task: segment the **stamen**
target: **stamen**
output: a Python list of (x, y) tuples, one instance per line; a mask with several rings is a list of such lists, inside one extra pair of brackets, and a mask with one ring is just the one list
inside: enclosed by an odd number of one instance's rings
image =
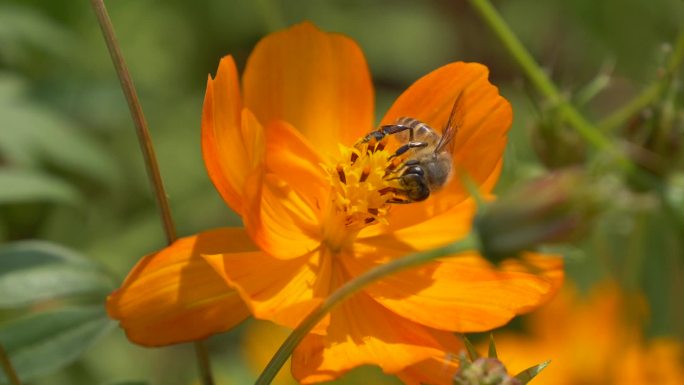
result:
[(392, 158), (390, 163), (386, 168), (385, 175), (383, 176), (386, 176), (395, 171), (403, 162), (401, 158)]
[(340, 181), (344, 184), (346, 184), (346, 176), (342, 165), (340, 164), (339, 163), (336, 167), (336, 170)]
[[(324, 232), (330, 235), (331, 242), (336, 245), (342, 242), (338, 235), (333, 235), (341, 232), (348, 235), (356, 233), (366, 226), (381, 223), (387, 223), (387, 216), (390, 208), (388, 201), (395, 198), (395, 191), (400, 187), (397, 181), (390, 180), (384, 176), (388, 167), (396, 168), (398, 164), (403, 164), (402, 158), (395, 161), (389, 159), (390, 153), (384, 149), (386, 141), (373, 135), (369, 135), (368, 141), (361, 141), (352, 147), (341, 147), (342, 157), (339, 163), (332, 163), (325, 167), (328, 171), (329, 178), (332, 188), (330, 213), (323, 226)], [(341, 237), (347, 239), (346, 235)]]
[(360, 182), (365, 182), (367, 179), (370, 173), (370, 168), (369, 166), (365, 166), (362, 171), (359, 181)]

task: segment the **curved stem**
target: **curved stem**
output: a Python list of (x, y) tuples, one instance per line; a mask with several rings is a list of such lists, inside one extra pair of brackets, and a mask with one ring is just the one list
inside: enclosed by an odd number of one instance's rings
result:
[[(612, 142), (607, 136), (594, 125), (588, 121), (570, 104), (564, 99), (554, 84), (545, 73), (492, 5), (488, 0), (468, 0), (471, 4), (501, 41), (537, 89), (555, 105), (568, 123), (573, 126), (584, 139), (598, 150), (604, 151), (612, 155), (622, 170), (632, 175), (635, 179), (656, 191), (664, 207), (667, 215), (680, 232), (684, 234), (684, 216), (677, 211), (670, 210), (672, 204), (664, 190), (663, 182), (636, 167)], [(643, 94), (638, 97), (603, 123), (604, 127), (611, 127), (618, 124), (627, 118), (634, 111), (651, 102), (660, 93), (660, 85), (656, 84), (645, 90)], [(684, 56), (684, 31), (679, 36), (673, 54), (666, 67), (668, 73), (674, 72), (679, 65)]]
[(205, 343), (201, 340), (198, 340), (193, 343), (199, 369), (200, 378), (203, 385), (214, 385), (214, 381), (211, 369), (209, 353)]
[(439, 248), (427, 251), (413, 253), (367, 271), (342, 285), (336, 290), (318, 307), (307, 316), (282, 344), (255, 383), (255, 385), (266, 385), (270, 383), (293, 352), (296, 347), (318, 322), (337, 305), (360, 290), (382, 278), (402, 270), (421, 265), (441, 257), (462, 253), (469, 250), (475, 250), (479, 248), (479, 240), (474, 234), (470, 234), (463, 239)]
[(675, 72), (684, 58), (684, 29), (678, 36), (672, 53), (665, 67), (665, 72), (661, 79), (655, 82), (646, 88), (638, 95), (629, 102), (602, 120), (598, 123), (599, 127), (605, 132), (610, 132), (623, 125), (632, 117), (648, 106), (658, 98), (662, 93), (669, 76)]
[(169, 244), (176, 240), (176, 233), (167, 198), (147, 124), (133, 81), (122, 54), (110, 19), (103, 0), (90, 0), (94, 9), (113, 63), (114, 65), (134, 123), (144, 159), (149, 179), (154, 190), (157, 204), (159, 208), (166, 237)]
[(577, 130), (580, 135), (597, 149), (612, 152), (621, 162), (625, 161), (624, 155), (618, 151), (610, 140), (606, 137), (592, 124), (588, 121), (571, 105), (567, 102), (547, 75), (541, 68), (496, 10), (488, 0), (469, 0), (471, 4), (500, 40), (536, 88), (557, 107), (562, 117)]
[(2, 345), (0, 345), (0, 363), (6, 376), (8, 380), (10, 385), (21, 385), (21, 382), (19, 378), (15, 369), (12, 364), (8, 354), (4, 349)]
[[(122, 54), (109, 16), (105, 6), (103, 0), (90, 0), (95, 12), (109, 52), (114, 65), (132, 117), (145, 163), (148, 177), (154, 190), (156, 201), (159, 209), (167, 243), (171, 244), (177, 239), (177, 235), (170, 208), (148, 127), (133, 81)], [(200, 376), (203, 385), (214, 385), (208, 352), (202, 341), (195, 341), (193, 345), (195, 349)]]

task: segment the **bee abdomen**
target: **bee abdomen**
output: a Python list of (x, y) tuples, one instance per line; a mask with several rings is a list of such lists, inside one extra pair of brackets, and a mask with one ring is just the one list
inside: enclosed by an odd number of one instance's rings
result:
[[(409, 117), (402, 117), (396, 120), (396, 124), (412, 128), (414, 140), (428, 143), (430, 145), (434, 145), (439, 140), (439, 136), (435, 130), (427, 124), (419, 120)], [(409, 136), (409, 130), (398, 133), (398, 138), (402, 141), (407, 141)]]

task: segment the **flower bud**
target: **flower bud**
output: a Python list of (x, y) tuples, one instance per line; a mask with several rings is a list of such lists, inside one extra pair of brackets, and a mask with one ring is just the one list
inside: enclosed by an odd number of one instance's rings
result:
[(545, 167), (550, 170), (555, 170), (563, 168), (582, 164), (586, 159), (586, 144), (576, 131), (564, 124), (558, 119), (551, 117), (544, 117), (533, 127), (531, 140), (532, 146), (538, 158)]
[[(634, 164), (642, 170), (656, 177), (665, 178), (682, 164), (682, 135), (684, 135), (684, 111), (677, 107), (677, 99), (682, 96), (681, 86), (674, 77), (668, 76), (663, 79), (663, 93), (656, 102), (633, 117), (622, 132), (627, 144), (627, 153)], [(640, 184), (636, 178), (632, 178), (627, 180), (633, 189), (639, 191), (645, 190), (649, 187)]]
[[(627, 146), (627, 154), (634, 164), (641, 169), (656, 177), (665, 177), (678, 166), (681, 161), (682, 139), (684, 132), (684, 112), (674, 112), (668, 102), (663, 104), (643, 110), (629, 122), (623, 133)], [(637, 184), (629, 183), (633, 187), (642, 187)]]
[(498, 200), (484, 207), (477, 215), (474, 224), (481, 241), (481, 252), (490, 262), (499, 263), (505, 258), (517, 256), (522, 251), (532, 249), (542, 244), (567, 242), (575, 239), (583, 233), (590, 223), (599, 206), (601, 192), (580, 169), (574, 168), (557, 172), (530, 182), (513, 190)]
[(523, 385), (521, 381), (509, 375), (503, 363), (495, 358), (477, 358), (473, 363), (463, 360), (460, 368), (453, 380), (453, 385)]

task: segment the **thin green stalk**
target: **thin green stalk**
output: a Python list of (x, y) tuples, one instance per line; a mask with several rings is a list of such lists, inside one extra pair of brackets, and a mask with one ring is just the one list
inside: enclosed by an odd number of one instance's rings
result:
[[(165, 234), (168, 244), (173, 243), (177, 238), (175, 226), (173, 221), (169, 204), (146, 120), (133, 82), (119, 46), (111, 21), (105, 6), (103, 0), (90, 0), (102, 31), (107, 47), (114, 65), (133, 120), (144, 159), (149, 180), (154, 190), (156, 201), (158, 205)], [(195, 341), (194, 344), (200, 376), (203, 385), (214, 385), (208, 352), (202, 341)]]
[(214, 385), (215, 383), (213, 378), (208, 350), (203, 340), (198, 340), (193, 343), (199, 370), (202, 385)]
[(21, 382), (17, 374), (17, 373), (12, 364), (8, 354), (4, 349), (2, 345), (0, 345), (0, 363), (2, 366), (5, 374), (11, 385), (21, 385)]
[(684, 29), (678, 36), (673, 51), (668, 60), (665, 66), (665, 72), (660, 79), (649, 86), (629, 102), (599, 122), (598, 124), (603, 132), (609, 132), (624, 125), (629, 119), (637, 114), (656, 100), (660, 96), (667, 85), (667, 81), (670, 77), (678, 68), (684, 59)]
[[(611, 154), (622, 169), (640, 182), (650, 187), (657, 192), (669, 216), (680, 232), (684, 233), (684, 218), (678, 212), (667, 210), (672, 204), (664, 191), (663, 183), (636, 167), (612, 142), (606, 135), (595, 126), (584, 118), (578, 111), (563, 98), (555, 85), (541, 68), (496, 10), (488, 0), (469, 0), (471, 4), (507, 49), (536, 88), (557, 107), (564, 118), (586, 141), (597, 149)], [(684, 37), (680, 36), (668, 67), (668, 71), (674, 71), (684, 54)], [(618, 118), (613, 118), (609, 124), (616, 124)], [(651, 98), (654, 96), (648, 93), (643, 99)], [(636, 104), (628, 107), (633, 109), (639, 106)], [(644, 103), (646, 100), (641, 100), (637, 103)], [(624, 115), (619, 118), (624, 120)]]
[(559, 111), (566, 121), (574, 127), (582, 137), (596, 148), (600, 150), (612, 152), (623, 163), (624, 156), (613, 145), (611, 141), (589, 122), (572, 106), (567, 102), (547, 75), (541, 68), (496, 10), (488, 0), (469, 0), (471, 4), (501, 41), (505, 47), (521, 67), (523, 71), (534, 85)]
[(336, 306), (344, 300), (365, 287), (384, 277), (412, 267), (418, 266), (442, 257), (462, 253), (469, 250), (477, 250), (479, 246), (479, 240), (473, 233), (461, 240), (432, 250), (410, 254), (386, 264), (372, 269), (347, 282), (336, 290), (318, 307), (308, 315), (283, 343), (268, 364), (255, 383), (255, 385), (266, 385), (270, 384), (281, 368), (293, 352), (296, 347), (311, 330), (317, 324)]
[(148, 127), (133, 81), (122, 54), (109, 16), (105, 6), (103, 0), (90, 0), (95, 12), (118, 76), (135, 126), (150, 181), (155, 193), (156, 200), (159, 208), (166, 237), (169, 244), (176, 240), (176, 232), (155, 153)]

